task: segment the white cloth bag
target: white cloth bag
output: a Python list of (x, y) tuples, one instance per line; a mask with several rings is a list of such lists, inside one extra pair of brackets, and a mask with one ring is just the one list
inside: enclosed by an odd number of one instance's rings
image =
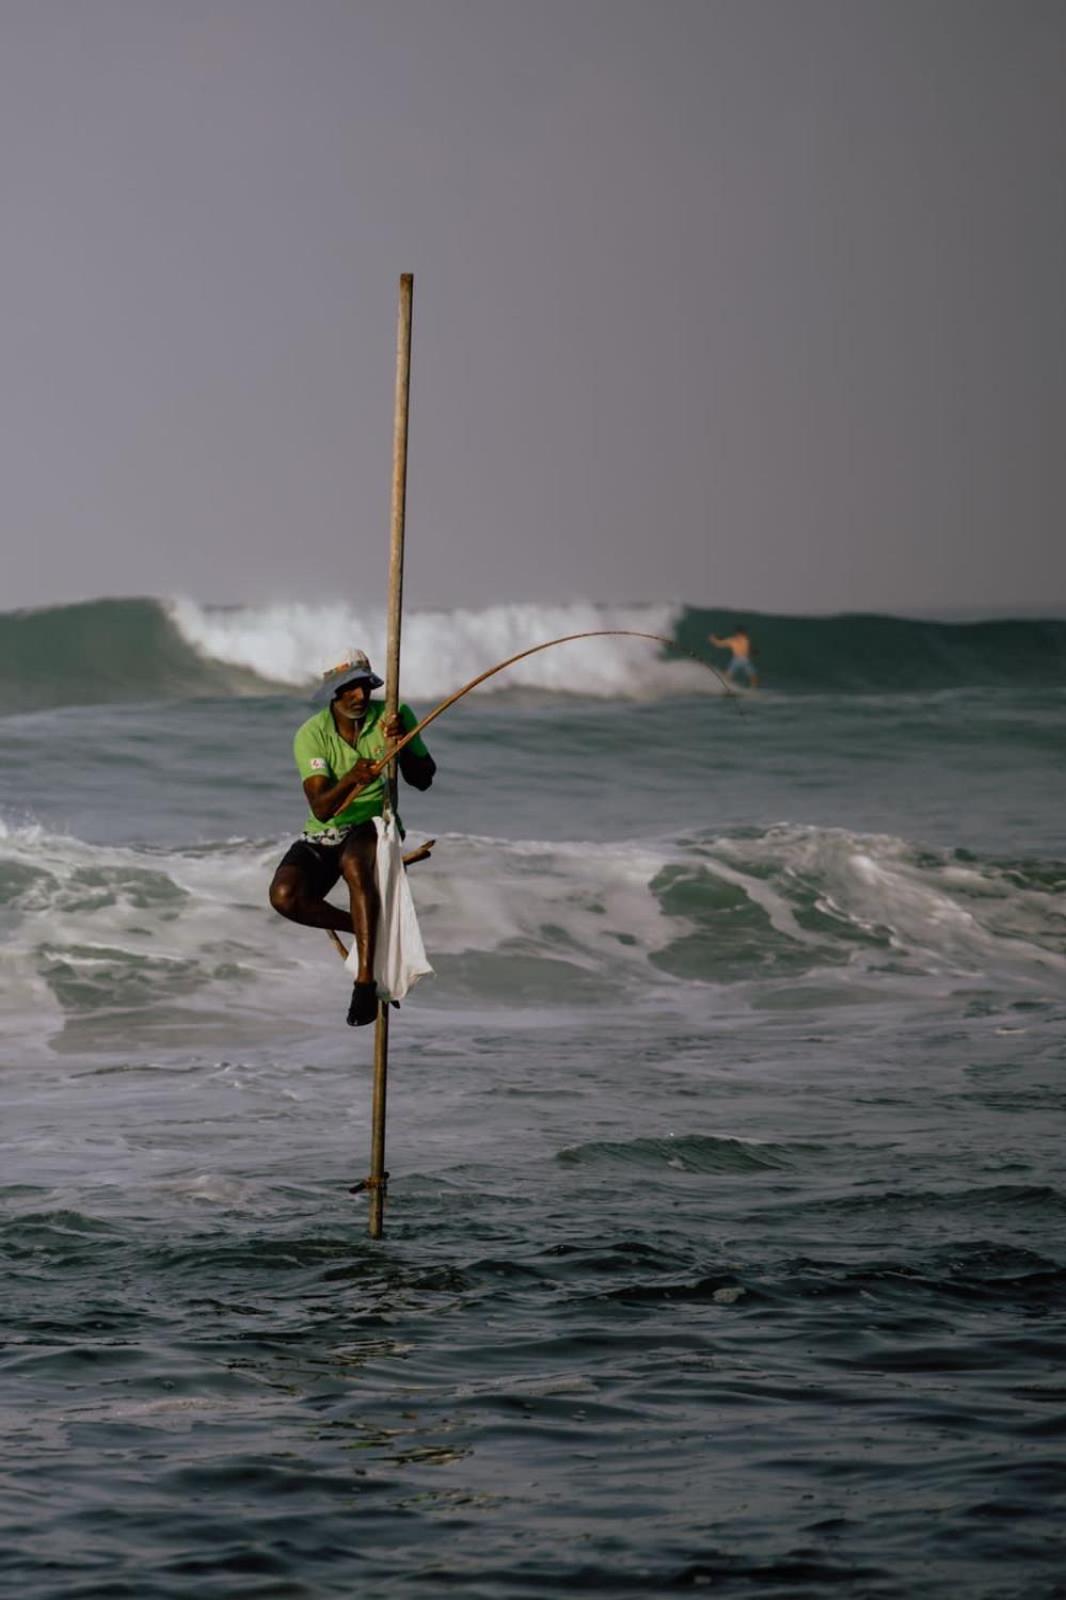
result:
[[(380, 1000), (402, 1000), (419, 977), (432, 974), (433, 970), (427, 959), (402, 857), (402, 847), (395, 819), (391, 814), (387, 819), (374, 817), (377, 839), (375, 874), (380, 903), (373, 974)], [(354, 943), (345, 964), (355, 978), (358, 969), (357, 950)]]

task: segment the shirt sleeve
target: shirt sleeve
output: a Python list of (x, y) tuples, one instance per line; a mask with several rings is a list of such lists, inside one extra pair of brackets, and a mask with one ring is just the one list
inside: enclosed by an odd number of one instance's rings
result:
[[(401, 704), (398, 709), (404, 729), (407, 733), (416, 726), (419, 720), (410, 706), (406, 704)], [(418, 756), (426, 757), (430, 752), (419, 733), (405, 748), (405, 753), (409, 751)]]
[(334, 776), (329, 764), (320, 730), (312, 725), (305, 724), (298, 729), (294, 738), (293, 749), (296, 766), (302, 782), (313, 776), (323, 776), (332, 780)]

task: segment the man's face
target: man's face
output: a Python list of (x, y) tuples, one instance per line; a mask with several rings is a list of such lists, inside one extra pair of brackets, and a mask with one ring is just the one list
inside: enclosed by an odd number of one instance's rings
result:
[(354, 721), (361, 721), (365, 716), (370, 696), (369, 686), (365, 680), (357, 680), (343, 686), (334, 697), (334, 704), (343, 715)]

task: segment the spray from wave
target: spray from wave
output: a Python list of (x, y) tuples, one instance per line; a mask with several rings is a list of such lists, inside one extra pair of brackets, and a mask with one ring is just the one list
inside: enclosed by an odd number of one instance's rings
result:
[[(682, 608), (665, 604), (610, 608), (577, 602), (562, 607), (527, 604), (499, 605), (477, 610), (408, 613), (403, 626), (403, 695), (420, 702), (440, 697), (504, 658), (558, 636), (601, 629), (635, 630), (674, 637)], [(385, 653), (385, 613), (379, 608), (361, 608), (341, 602), (323, 606), (296, 603), (230, 611), (211, 610), (185, 600), (171, 602), (168, 613), (182, 637), (206, 658), (253, 671), (262, 678), (306, 688), (350, 643), (366, 649), (373, 660), (383, 661)], [(662, 659), (651, 645), (630, 639), (599, 638), (577, 641), (518, 663), (483, 687), (483, 693), (517, 688), (609, 698), (639, 699), (671, 693), (715, 692), (719, 685), (696, 662)]]
[[(918, 849), (899, 837), (784, 824), (765, 830), (602, 846), (447, 834), (413, 888), (437, 983), (418, 989), (418, 1008), (567, 1005), (706, 1005), (708, 992), (753, 985), (791, 1007), (802, 1004), (803, 984), (817, 978), (819, 1006), (834, 992), (842, 1004), (892, 983), (916, 994), (943, 984), (1001, 984), (1027, 997), (1059, 992), (1066, 966), (1061, 912), (1065, 865), (970, 859)], [(176, 850), (91, 846), (71, 836), (0, 824), (0, 911), (6, 926), (7, 981), (0, 1004), (0, 1028), (51, 1034), (63, 1024), (80, 1032), (153, 1031), (224, 1029), (303, 1027), (310, 994), (319, 1006), (345, 1002), (343, 974), (325, 939), (313, 930), (295, 929), (268, 911), (263, 888), (284, 840), (237, 840)]]
[[(566, 605), (504, 604), (473, 610), (407, 612), (404, 623), (402, 677), (403, 697), (423, 705), (442, 698), (502, 659), (560, 636), (604, 629), (632, 630), (670, 638), (678, 653), (633, 638), (599, 638), (570, 642), (522, 661), (479, 688), (479, 695), (518, 690), (632, 701), (721, 692), (720, 680), (685, 651), (723, 668), (728, 658), (708, 644), (709, 633), (727, 634), (742, 620), (753, 634), (764, 686), (778, 694), (920, 692), (969, 686), (1055, 688), (1066, 684), (1066, 622), (1055, 618), (948, 623), (879, 616), (795, 617), (696, 609), (666, 602), (612, 607), (574, 601)], [(99, 600), (27, 612), (0, 613), (0, 714), (33, 711), (53, 706), (304, 692), (353, 643), (384, 660), (384, 610), (344, 600), (240, 607), (206, 606), (190, 600)]]

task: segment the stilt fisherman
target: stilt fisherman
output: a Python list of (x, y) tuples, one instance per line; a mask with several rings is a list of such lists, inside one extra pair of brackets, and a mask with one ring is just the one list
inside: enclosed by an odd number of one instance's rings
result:
[[(311, 811), (301, 837), (290, 847), (276, 869), (270, 887), (270, 905), (283, 916), (307, 927), (353, 933), (358, 959), (358, 970), (347, 1018), (349, 1025), (364, 1026), (377, 1018), (377, 994), (373, 976), (375, 940), (379, 908), (375, 876), (377, 836), (373, 818), (384, 814), (387, 796), (385, 775), (374, 776), (374, 765), (386, 756), (388, 744), (416, 726), (415, 713), (404, 703), (390, 719), (382, 702), (370, 700), (372, 691), (382, 685), (363, 650), (350, 649), (341, 663), (326, 672), (312, 699), (326, 705), (298, 728), (294, 740), (294, 758)], [(430, 788), (437, 766), (419, 735), (400, 753), (397, 764), (405, 782), (422, 791)], [(347, 885), (351, 910), (341, 910), (324, 898), (342, 877)]]

